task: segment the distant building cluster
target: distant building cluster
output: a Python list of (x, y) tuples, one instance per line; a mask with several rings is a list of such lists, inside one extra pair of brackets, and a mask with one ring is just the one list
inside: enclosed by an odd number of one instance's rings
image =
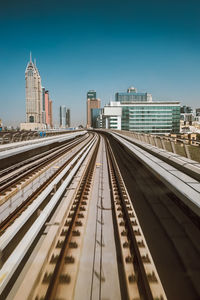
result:
[(176, 101), (172, 102), (166, 101), (152, 101), (152, 95), (148, 93), (140, 93), (133, 87), (129, 87), (126, 92), (117, 92), (115, 95), (115, 100), (106, 105), (102, 108), (100, 108), (100, 100), (97, 101), (95, 91), (89, 91), (87, 94), (87, 127), (123, 130), (146, 133), (158, 134), (177, 133), (180, 131), (180, 102)]
[(26, 123), (21, 123), (20, 125), (21, 131), (22, 129), (29, 130), (38, 130), (49, 129), (53, 127), (53, 123), (52, 116), (53, 115), (52, 108), (52, 101), (49, 96), (49, 91), (42, 87), (40, 74), (35, 61), (33, 64), (32, 58), (30, 53), (30, 60), (27, 66), (25, 71), (26, 91)]
[(193, 109), (189, 106), (183, 105), (185, 106), (181, 106), (181, 118), (180, 123), (181, 131), (187, 133), (191, 133), (193, 132), (200, 133), (200, 108)]

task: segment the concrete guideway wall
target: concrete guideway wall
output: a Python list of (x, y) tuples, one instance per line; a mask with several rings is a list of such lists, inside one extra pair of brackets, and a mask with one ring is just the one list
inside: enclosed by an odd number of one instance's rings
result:
[(167, 151), (158, 147), (150, 145), (147, 142), (141, 141), (132, 137), (124, 135), (123, 133), (117, 133), (113, 131), (109, 131), (119, 136), (139, 147), (155, 156), (178, 169), (188, 175), (194, 178), (199, 181), (200, 181), (200, 163), (196, 161), (187, 158), (181, 155)]
[(33, 156), (48, 150), (54, 147), (57, 143), (61, 144), (70, 139), (86, 134), (86, 131), (81, 131), (83, 132), (78, 132), (70, 134), (66, 134), (66, 136), (60, 135), (62, 136), (47, 137), (49, 138), (35, 140), (33, 141), (28, 141), (16, 143), (10, 145), (6, 145), (0, 146), (0, 169), (2, 169), (8, 167), (25, 159), (27, 159)]
[(173, 191), (185, 204), (187, 206), (199, 217), (200, 215), (200, 182), (188, 176), (182, 172), (178, 170), (172, 166), (164, 162), (160, 159), (151, 154), (130, 142), (125, 139), (117, 134), (111, 133), (111, 135), (123, 144), (127, 148), (154, 174), (169, 187), (169, 189)]

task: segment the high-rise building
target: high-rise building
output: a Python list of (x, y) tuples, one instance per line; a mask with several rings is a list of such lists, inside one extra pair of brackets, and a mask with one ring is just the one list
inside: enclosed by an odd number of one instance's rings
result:
[(52, 108), (52, 102), (54, 101), (50, 100), (49, 101), (49, 124), (50, 128), (53, 128), (53, 123)]
[(20, 126), (21, 129), (30, 130), (37, 130), (44, 129), (52, 127), (52, 101), (50, 104), (49, 97), (49, 93), (45, 89), (45, 88), (41, 86), (41, 78), (35, 62), (33, 64), (32, 58), (30, 53), (30, 60), (27, 66), (25, 71), (26, 91), (26, 123), (21, 123)]
[(60, 121), (60, 127), (62, 128), (66, 128), (66, 106), (62, 105), (61, 107), (60, 105), (60, 117), (59, 115), (60, 119), (59, 117)]
[(96, 91), (92, 90), (90, 90), (89, 92), (88, 90), (87, 97), (87, 128), (88, 128), (92, 126), (92, 109), (99, 109), (100, 107), (100, 99), (97, 99), (96, 96)]
[(67, 109), (66, 114), (66, 126), (69, 127), (71, 126), (71, 122), (70, 113), (70, 109)]
[(100, 114), (101, 114), (102, 110), (101, 108), (92, 108), (91, 111), (91, 127), (95, 128), (99, 128), (98, 127), (97, 119)]
[(49, 99), (49, 91), (44, 89), (44, 112), (43, 112), (45, 116), (44, 119), (45, 119), (45, 123), (47, 128), (51, 128), (53, 127), (52, 116), (52, 100)]
[(42, 123), (42, 97), (41, 78), (39, 72), (36, 66), (37, 65), (32, 62), (32, 58), (30, 54), (30, 60), (26, 68), (25, 74), (26, 86), (26, 122), (29, 123)]
[(45, 124), (46, 124), (46, 120), (45, 107), (45, 89), (46, 88), (42, 87), (42, 123)]
[(46, 124), (49, 125), (50, 124), (49, 115), (49, 92), (47, 89), (45, 92), (45, 114)]

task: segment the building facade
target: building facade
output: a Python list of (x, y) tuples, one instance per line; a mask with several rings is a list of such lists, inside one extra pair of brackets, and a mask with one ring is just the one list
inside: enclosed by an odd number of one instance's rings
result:
[(45, 89), (46, 88), (42, 87), (42, 123), (45, 124), (46, 124), (46, 120), (45, 105)]
[(152, 102), (152, 95), (148, 93), (138, 93), (136, 88), (132, 87), (131, 87), (127, 89), (127, 92), (117, 93), (115, 95), (115, 101), (118, 102), (122, 103), (143, 102)]
[(20, 126), (21, 130), (43, 130), (49, 128), (53, 126), (52, 121), (52, 101), (49, 105), (49, 93), (45, 89), (45, 88), (41, 86), (41, 78), (37, 67), (35, 62), (33, 64), (31, 54), (30, 56), (30, 60), (27, 65), (25, 72), (26, 92), (26, 123), (21, 123)]
[(53, 118), (52, 111), (53, 113), (52, 105), (53, 101), (51, 100), (49, 100), (49, 127), (52, 128), (53, 128)]
[(200, 108), (196, 108), (196, 116), (200, 116)]
[(118, 101), (112, 102), (104, 107), (103, 120), (103, 127), (112, 129), (125, 130), (137, 132), (157, 134), (176, 133), (180, 133), (180, 102), (156, 101), (152, 101), (152, 95), (147, 93), (137, 93), (137, 90), (134, 88), (129, 88), (126, 93), (116, 93), (115, 98)]
[(71, 122), (70, 109), (67, 109), (66, 112), (66, 126), (69, 127), (71, 126)]
[(96, 128), (98, 128), (97, 121), (98, 116), (101, 114), (101, 110), (103, 109), (100, 108), (92, 108), (91, 111), (91, 127)]
[(100, 109), (101, 102), (99, 98), (98, 100), (96, 97), (96, 91), (92, 90), (90, 90), (89, 92), (88, 90), (87, 97), (87, 128), (90, 128), (92, 126), (92, 122), (94, 123), (94, 120), (92, 121), (92, 109)]
[(105, 128), (110, 129), (114, 129), (121, 130), (121, 124), (122, 112), (122, 108), (120, 104), (120, 102), (110, 102), (110, 104), (106, 106), (104, 106), (103, 112), (102, 123), (102, 127)]
[(30, 54), (30, 60), (26, 68), (25, 74), (26, 88), (26, 123), (42, 123), (42, 95), (41, 78), (38, 70), (36, 66), (32, 61), (32, 58)]
[(91, 90), (87, 92), (87, 99), (96, 99), (96, 91), (95, 90)]
[(60, 114), (59, 113), (60, 126), (61, 128), (65, 128), (66, 126), (66, 106), (60, 106), (60, 112), (59, 110)]
[(180, 129), (180, 102), (155, 102), (137, 103), (127, 105), (126, 103), (122, 104), (122, 109), (121, 130), (127, 130), (137, 132), (151, 133), (156, 134), (175, 133), (179, 133)]

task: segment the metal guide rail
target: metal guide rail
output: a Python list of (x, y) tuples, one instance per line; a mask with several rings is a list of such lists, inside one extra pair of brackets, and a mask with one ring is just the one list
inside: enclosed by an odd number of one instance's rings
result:
[[(70, 146), (61, 154), (56, 156), (52, 161), (50, 160), (47, 165), (43, 166), (39, 166), (37, 172), (36, 171), (30, 175), (25, 175), (20, 185), (20, 183), (3, 198), (6, 198), (6, 202), (1, 203), (0, 210), (0, 220), (2, 220), (0, 224), (0, 235), (4, 232), (9, 225), (34, 201), (38, 196), (58, 175), (72, 160), (80, 150), (84, 147), (85, 143), (84, 141), (80, 141), (80, 143), (76, 143)], [(77, 149), (74, 153), (69, 151), (73, 149)], [(85, 140), (90, 142), (91, 137)], [(67, 153), (69, 153), (69, 157), (65, 157)], [(7, 213), (6, 210), (10, 210)], [(4, 219), (2, 218), (4, 213)], [(78, 146), (78, 148), (73, 148)]]
[[(35, 200), (28, 208), (16, 221), (9, 229), (0, 239), (0, 243), (1, 245), (0, 250), (2, 254), (5, 250), (10, 241), (12, 242), (13, 238), (26, 222), (33, 213), (37, 211), (40, 203), (45, 200), (48, 195), (50, 196), (46, 205), (40, 213), (34, 223), (27, 231), (14, 250), (7, 259), (3, 265), (2, 269), (0, 271), (0, 294), (2, 293), (3, 297), (5, 298), (14, 282), (14, 278), (16, 279), (20, 271), (24, 265), (24, 259), (27, 259), (27, 255), (31, 255), (30, 254), (31, 249), (40, 237), (41, 233), (44, 228), (45, 224), (49, 219), (52, 215), (60, 202), (61, 202), (63, 194), (65, 193), (67, 187), (70, 183), (74, 177), (84, 160), (87, 156), (96, 143), (97, 137), (95, 136), (92, 141), (85, 146), (64, 170), (54, 180), (42, 193), (38, 198), (36, 202)], [(84, 203), (81, 202), (79, 210), (84, 212)], [(54, 189), (56, 180), (59, 184), (56, 190)], [(87, 185), (84, 190), (84, 194), (86, 191)]]
[(80, 181), (79, 186), (75, 194), (68, 213), (62, 222), (56, 239), (49, 255), (49, 259), (45, 267), (42, 268), (43, 270), (40, 281), (32, 296), (35, 299), (51, 299), (60, 298), (65, 299), (67, 294), (67, 299), (73, 299), (75, 285), (76, 283), (76, 275), (78, 271), (79, 259), (81, 252), (81, 246), (83, 242), (86, 223), (89, 205), (90, 194), (92, 186), (94, 168), (98, 149), (99, 140), (94, 149), (87, 167)]
[(121, 258), (123, 263), (122, 272), (124, 276), (123, 284), (125, 284), (127, 294), (125, 298), (130, 299), (158, 299), (162, 300), (167, 299), (158, 274), (146, 242), (140, 225), (131, 201), (121, 175), (108, 140), (107, 143), (107, 152), (110, 175), (110, 180), (112, 188), (113, 197), (114, 217), (116, 224), (118, 235), (118, 241), (121, 252)]

